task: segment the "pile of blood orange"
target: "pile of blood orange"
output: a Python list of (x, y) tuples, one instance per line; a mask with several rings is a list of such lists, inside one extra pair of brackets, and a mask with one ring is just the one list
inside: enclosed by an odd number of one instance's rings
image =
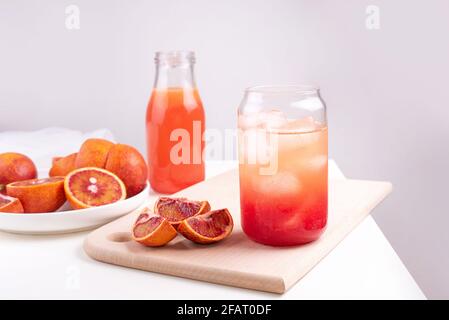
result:
[(222, 240), (228, 237), (231, 233), (233, 229), (233, 220), (231, 215), (227, 209), (212, 210), (208, 201), (196, 201), (183, 198), (160, 197), (155, 203), (153, 212), (148, 208), (144, 208), (133, 225), (132, 229), (132, 233), (134, 240), (146, 246), (153, 247), (157, 247), (164, 246), (176, 237), (178, 233), (190, 240), (196, 243), (203, 244), (211, 244)]
[(147, 176), (147, 166), (143, 157), (136, 149), (131, 146), (123, 144), (116, 144), (103, 139), (88, 139), (81, 146), (78, 152), (64, 157), (54, 157), (48, 177), (38, 179), (36, 166), (30, 158), (20, 153), (10, 152), (0, 154), (0, 212), (19, 213), (43, 213), (57, 211), (67, 200), (73, 209), (81, 209), (110, 204), (133, 196), (145, 189)]

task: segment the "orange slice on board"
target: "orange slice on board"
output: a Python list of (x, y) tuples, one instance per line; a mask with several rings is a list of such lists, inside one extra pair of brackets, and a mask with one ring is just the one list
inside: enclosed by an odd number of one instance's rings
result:
[(23, 207), (19, 199), (11, 197), (6, 195), (0, 194), (0, 212), (15, 213), (23, 213), (24, 211)]
[(91, 167), (77, 169), (71, 172), (65, 177), (64, 184), (64, 188), (67, 199), (73, 209), (81, 209), (109, 204), (122, 200), (126, 198), (126, 189), (124, 183), (114, 174), (104, 169)]
[(181, 222), (178, 228), (178, 232), (188, 239), (196, 243), (205, 244), (215, 243), (224, 239), (230, 235), (233, 229), (233, 220), (231, 215), (227, 209), (220, 209), (218, 210), (210, 211), (206, 213), (188, 218)]
[(64, 177), (52, 177), (48, 178), (27, 180), (11, 183), (6, 186), (7, 195), (19, 199), (23, 207), (25, 213), (42, 213), (55, 211), (61, 207), (66, 200), (64, 189)]
[(176, 237), (177, 233), (176, 229), (164, 218), (160, 216), (156, 215), (151, 215), (147, 213), (141, 213), (137, 219), (133, 227), (132, 233), (133, 235), (133, 239), (143, 245), (151, 247), (157, 247), (166, 245), (169, 242)]
[(154, 209), (155, 214), (159, 215), (163, 217), (169, 221), (175, 228), (184, 220), (190, 217), (208, 212), (211, 208), (208, 201), (195, 201), (189, 200), (185, 198), (179, 198), (161, 197), (156, 201)]

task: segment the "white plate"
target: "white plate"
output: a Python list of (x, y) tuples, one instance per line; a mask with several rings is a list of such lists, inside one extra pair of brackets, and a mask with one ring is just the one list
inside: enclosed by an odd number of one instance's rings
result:
[(71, 210), (67, 203), (62, 206), (57, 212), (29, 214), (5, 213), (0, 213), (0, 230), (5, 232), (27, 234), (50, 234), (67, 233), (93, 229), (107, 223), (132, 211), (143, 205), (147, 201), (150, 189), (148, 183), (146, 188), (140, 193), (130, 198), (107, 205), (78, 210)]

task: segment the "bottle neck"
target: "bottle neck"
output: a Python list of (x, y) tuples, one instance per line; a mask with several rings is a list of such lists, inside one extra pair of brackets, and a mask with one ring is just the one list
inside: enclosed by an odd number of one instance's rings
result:
[(185, 64), (173, 66), (166, 64), (156, 64), (156, 75), (154, 84), (154, 88), (158, 89), (175, 88), (183, 88), (192, 89), (197, 87), (195, 82), (193, 64)]

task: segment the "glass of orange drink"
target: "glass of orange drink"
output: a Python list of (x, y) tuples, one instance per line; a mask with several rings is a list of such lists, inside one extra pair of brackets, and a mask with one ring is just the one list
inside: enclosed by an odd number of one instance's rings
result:
[(260, 86), (247, 89), (238, 111), (239, 141), (239, 166), (241, 217), (243, 231), (250, 239), (263, 244), (277, 246), (287, 246), (303, 244), (316, 240), (324, 232), (327, 222), (328, 196), (328, 134), (325, 105), (317, 88), (310, 86)]

